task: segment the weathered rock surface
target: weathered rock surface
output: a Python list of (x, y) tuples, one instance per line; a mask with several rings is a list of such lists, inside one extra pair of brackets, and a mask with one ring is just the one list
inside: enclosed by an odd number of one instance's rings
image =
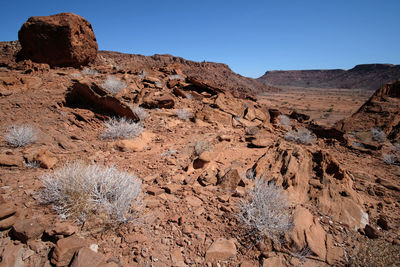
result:
[(15, 223), (14, 223), (11, 234), (15, 238), (25, 243), (29, 240), (34, 239), (40, 238), (43, 233), (45, 228), (44, 227), (38, 220), (39, 219), (23, 219), (25, 220), (20, 220)]
[(214, 262), (219, 261), (227, 260), (228, 259), (236, 256), (237, 252), (235, 243), (233, 239), (229, 239), (229, 240), (222, 238), (220, 238), (215, 241), (212, 244), (208, 249), (205, 257), (206, 261)]
[(400, 104), (399, 100), (400, 96), (400, 80), (397, 81), (385, 84), (374, 93), (369, 100), (360, 107), (359, 110), (350, 117), (336, 123), (336, 128), (346, 132), (369, 131), (373, 128), (383, 130), (388, 138), (393, 141), (400, 141)]
[(368, 221), (368, 217), (362, 208), (363, 201), (353, 188), (353, 182), (349, 175), (332, 156), (322, 151), (311, 153), (304, 148), (298, 145), (289, 145), (282, 142), (279, 146), (268, 148), (267, 152), (260, 158), (252, 168), (255, 174), (256, 178), (275, 180), (277, 185), (282, 186), (288, 194), (290, 200), (300, 203), (305, 203), (310, 202), (317, 206), (322, 213), (328, 214), (352, 228), (363, 228)]
[(55, 248), (52, 254), (51, 263), (57, 266), (68, 266), (72, 259), (75, 253), (76, 252), (80, 249), (88, 246), (87, 242), (83, 239), (73, 235), (73, 236), (58, 240)]
[(87, 107), (91, 107), (96, 111), (100, 113), (108, 113), (114, 116), (124, 117), (136, 121), (140, 119), (137, 116), (128, 105), (125, 104), (115, 97), (111, 95), (106, 91), (100, 87), (94, 82), (84, 79), (79, 80), (73, 80), (73, 84), (67, 93), (65, 100), (67, 105), (76, 106)]
[(22, 47), (21, 54), (22, 57), (40, 63), (47, 63), (52, 66), (69, 66), (76, 67), (87, 64), (95, 59), (97, 55), (98, 46), (96, 40), (91, 24), (85, 19), (73, 13), (63, 13), (50, 16), (33, 17), (29, 18), (22, 26), (18, 33), (18, 37)]

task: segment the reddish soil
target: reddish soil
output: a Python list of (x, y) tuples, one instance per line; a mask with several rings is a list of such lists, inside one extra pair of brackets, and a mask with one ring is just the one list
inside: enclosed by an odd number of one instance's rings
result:
[[(368, 95), (355, 96), (345, 90), (337, 90), (335, 95), (328, 95), (320, 90), (290, 92), (286, 91), (260, 96), (257, 102), (253, 94), (262, 91), (274, 89), (265, 87), (258, 82), (232, 73), (225, 65), (213, 63), (198, 63), (171, 56), (152, 56), (128, 55), (112, 52), (100, 52), (90, 68), (99, 72), (95, 75), (84, 74), (81, 69), (56, 67), (28, 62), (15, 62), (14, 56), (18, 49), (18, 43), (2, 43), (0, 78), (0, 129), (2, 133), (12, 124), (30, 124), (39, 130), (39, 139), (33, 144), (20, 148), (13, 148), (2, 138), (0, 145), (0, 189), (2, 201), (0, 223), (12, 217), (14, 222), (0, 232), (2, 263), (11, 265), (21, 261), (21, 266), (48, 266), (63, 257), (67, 258), (67, 266), (76, 251), (74, 263), (95, 257), (106, 266), (205, 266), (295, 266), (396, 265), (400, 264), (400, 185), (399, 181), (400, 169), (396, 162), (387, 165), (383, 160), (383, 152), (390, 150), (398, 154), (397, 148), (387, 139), (363, 148), (349, 145), (347, 137), (317, 138), (311, 146), (287, 141), (283, 137), (288, 130), (309, 127), (308, 121), (302, 123), (292, 120), (290, 128), (277, 125), (268, 110), (278, 108), (286, 114), (282, 101), (300, 105), (292, 106), (299, 112), (310, 104), (312, 118), (320, 118), (333, 103), (333, 115), (336, 111), (340, 114), (321, 121), (329, 125), (358, 109)], [(136, 174), (143, 182), (146, 206), (141, 215), (143, 221), (140, 225), (126, 224), (110, 227), (101, 223), (98, 217), (89, 218), (83, 225), (77, 225), (70, 219), (66, 221), (73, 238), (84, 238), (86, 242), (70, 241), (70, 231), (50, 231), (61, 221), (50, 206), (41, 204), (39, 194), (43, 188), (40, 177), (71, 160), (108, 165), (114, 165), (123, 170)], [(253, 186), (255, 180), (245, 176), (249, 169), (253, 170), (254, 177), (275, 181), (284, 191), (294, 215), (294, 227), (278, 240), (265, 239), (257, 240), (246, 232), (246, 226), (238, 220), (238, 205)], [(140, 105), (147, 107), (148, 117), (142, 121), (151, 140), (139, 136), (140, 146), (134, 148), (98, 138), (104, 130), (103, 124), (115, 110), (130, 105)], [(85, 85), (95, 83), (100, 89), (90, 89), (97, 95), (91, 99), (82, 97), (87, 103), (66, 101), (66, 96), (76, 84)], [(105, 93), (100, 87), (109, 74), (127, 83), (127, 87), (116, 95)], [(23, 162), (43, 150), (48, 152), (44, 164), (51, 169), (27, 167)], [(212, 148), (210, 154), (195, 155), (195, 141), (207, 142)], [(180, 120), (175, 113), (177, 109), (187, 109), (193, 114), (190, 120)], [(94, 254), (79, 247), (74, 250), (70, 247), (87, 244), (98, 244), (98, 252)], [(115, 109), (102, 110), (106, 98), (118, 103)], [(170, 75), (180, 75), (183, 79), (175, 82)], [(225, 175), (231, 170), (237, 170), (238, 175)], [(173, 148), (177, 153), (164, 154)], [(21, 224), (31, 225), (23, 230)]]

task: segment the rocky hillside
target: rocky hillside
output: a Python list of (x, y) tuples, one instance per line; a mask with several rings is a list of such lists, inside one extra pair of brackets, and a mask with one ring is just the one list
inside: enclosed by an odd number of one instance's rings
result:
[[(67, 58), (71, 66), (17, 59), (14, 52), (19, 51), (18, 43), (6, 43), (1, 50), (0, 85), (0, 193), (0, 266), (301, 266), (395, 266), (400, 264), (400, 194), (398, 151), (388, 138), (380, 140), (378, 146), (353, 147), (344, 131), (321, 126), (309, 121), (309, 117), (295, 112), (286, 117), (277, 109), (261, 104), (250, 96), (238, 98), (228, 85), (233, 86), (222, 73), (211, 74), (215, 65), (191, 62), (169, 56), (146, 57), (101, 51), (88, 66), (75, 67), (81, 59)], [(54, 18), (38, 26), (46, 27), (46, 23), (69, 40), (68, 24), (58, 29)], [(393, 161), (385, 163), (381, 147), (393, 148)], [(60, 16), (64, 22), (77, 23), (76, 16), (66, 13)], [(81, 46), (74, 43), (67, 46), (79, 50)], [(385, 93), (392, 96), (389, 88)]]
[(362, 65), (358, 65), (351, 69), (347, 70), (338, 69), (326, 70), (304, 70), (282, 71), (267, 71), (264, 75), (257, 79), (265, 84), (272, 86), (286, 86), (303, 87), (326, 88), (351, 88), (358, 89), (375, 90), (382, 86), (385, 83), (393, 81), (400, 77), (400, 65), (382, 64), (364, 64)]

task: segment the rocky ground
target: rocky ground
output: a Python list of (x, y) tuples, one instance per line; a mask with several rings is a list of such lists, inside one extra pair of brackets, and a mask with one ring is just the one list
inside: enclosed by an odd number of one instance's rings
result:
[[(290, 118), (279, 116), (285, 111), (258, 101), (256, 94), (262, 86), (238, 75), (227, 72), (225, 65), (189, 62), (169, 56), (165, 61), (156, 56), (148, 57), (101, 52), (88, 68), (56, 67), (24, 60), (16, 62), (14, 56), (19, 50), (19, 43), (2, 43), (0, 78), (0, 129), (3, 136), (11, 125), (31, 125), (39, 136), (34, 143), (15, 148), (3, 137), (0, 142), (0, 244), (1, 266), (287, 266), (397, 266), (400, 262), (400, 194), (397, 135), (389, 135), (395, 126), (378, 135), (369, 129), (358, 131), (317, 125), (300, 113), (287, 114)], [(50, 205), (43, 203), (41, 177), (73, 161), (111, 166), (134, 174), (142, 181), (145, 205), (135, 223), (107, 224), (101, 212), (95, 213), (80, 224), (72, 218), (62, 221)], [(273, 182), (283, 190), (291, 219), (291, 227), (274, 238), (255, 235), (239, 218), (239, 204), (246, 199), (257, 178)], [(136, 138), (113, 140), (101, 138), (105, 130), (104, 124), (111, 116), (123, 116), (140, 122), (145, 130)], [(398, 112), (398, 87), (389, 85), (380, 91), (381, 102), (389, 102), (392, 114)], [(111, 76), (125, 84), (118, 93), (108, 92), (104, 83)], [(288, 138), (288, 132), (298, 138), (302, 128), (311, 129), (312, 135), (298, 139)], [(376, 120), (386, 114), (386, 110), (377, 110), (374, 114)], [(247, 87), (245, 91), (231, 89), (239, 83)], [(146, 116), (136, 110), (138, 105), (146, 112)]]

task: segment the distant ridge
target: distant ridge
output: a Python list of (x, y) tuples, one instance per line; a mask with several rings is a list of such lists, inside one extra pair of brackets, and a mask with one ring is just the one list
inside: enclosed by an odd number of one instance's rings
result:
[(400, 76), (400, 65), (386, 64), (360, 64), (349, 70), (338, 69), (318, 70), (304, 70), (274, 71), (267, 71), (264, 75), (257, 79), (267, 85), (274, 86), (316, 87), (319, 88), (348, 88), (372, 90), (376, 90), (384, 84), (391, 81), (397, 80)]

